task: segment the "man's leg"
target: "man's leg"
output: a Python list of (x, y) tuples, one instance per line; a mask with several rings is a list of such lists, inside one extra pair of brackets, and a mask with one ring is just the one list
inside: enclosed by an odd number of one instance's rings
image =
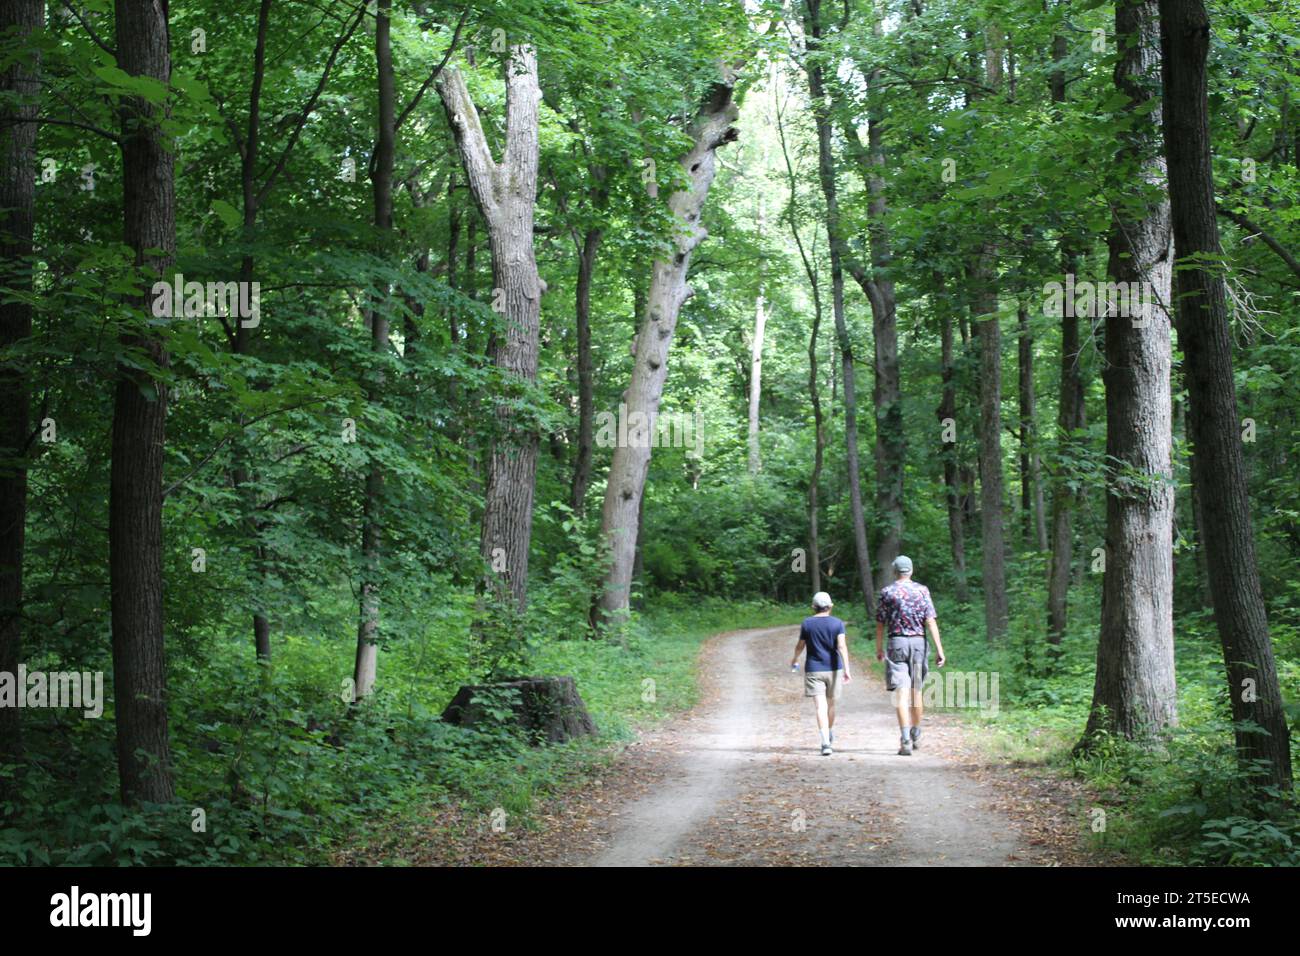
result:
[(895, 692), (896, 698), (896, 708), (900, 732), (900, 745), (898, 753), (902, 755), (911, 755), (911, 744), (910, 727), (912, 720), (909, 705), (912, 698), (912, 692), (910, 687), (901, 687)]
[(893, 692), (895, 700), (895, 707), (900, 730), (905, 734), (910, 724), (909, 701), (911, 693), (909, 689), (900, 687)]
[(914, 747), (918, 745), (921, 732), (921, 727), (923, 716), (923, 694), (921, 690), (913, 689), (911, 693), (912, 701), (911, 725), (910, 732), (911, 741)]

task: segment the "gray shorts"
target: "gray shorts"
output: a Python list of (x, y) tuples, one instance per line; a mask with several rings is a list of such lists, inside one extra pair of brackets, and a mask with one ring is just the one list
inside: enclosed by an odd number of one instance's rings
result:
[(832, 671), (805, 672), (805, 697), (827, 696), (832, 700), (837, 700), (841, 695), (843, 670)]
[(928, 661), (928, 643), (924, 636), (909, 637), (891, 636), (887, 642), (885, 652), (885, 666), (886, 690), (891, 691), (910, 688), (919, 692), (929, 670)]

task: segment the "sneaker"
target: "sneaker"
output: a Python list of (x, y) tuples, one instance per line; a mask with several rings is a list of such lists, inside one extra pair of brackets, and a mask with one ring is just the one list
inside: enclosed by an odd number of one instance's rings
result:
[(919, 727), (912, 727), (910, 731), (911, 735), (911, 745), (914, 750), (919, 750), (919, 746), (921, 731)]
[(898, 755), (911, 756), (913, 751), (913, 743), (910, 739), (906, 739), (901, 742), (898, 752)]
[(832, 746), (828, 743), (822, 745), (821, 750), (821, 755), (828, 756), (833, 754)]

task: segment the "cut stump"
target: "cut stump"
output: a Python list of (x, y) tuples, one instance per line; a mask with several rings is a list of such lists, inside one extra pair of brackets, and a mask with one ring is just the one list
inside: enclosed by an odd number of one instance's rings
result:
[(533, 744), (562, 743), (579, 736), (597, 734), (597, 729), (578, 691), (573, 676), (509, 678), (486, 685), (463, 685), (442, 714), (442, 721), (468, 727), (492, 722), (494, 718), (488, 712), (489, 708), (509, 707), (514, 717), (508, 721), (518, 725)]

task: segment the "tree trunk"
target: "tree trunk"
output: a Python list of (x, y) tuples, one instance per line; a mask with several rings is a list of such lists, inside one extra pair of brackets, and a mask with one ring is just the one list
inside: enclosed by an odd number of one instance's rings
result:
[[(441, 714), (441, 721), (462, 726), (485, 725), (487, 730), (493, 731), (500, 721), (488, 713), (489, 707), (500, 702), (511, 712), (510, 722), (519, 728), (533, 745), (564, 743), (576, 737), (597, 734), (597, 729), (578, 691), (573, 676), (508, 678), (492, 684), (463, 686)], [(497, 701), (490, 699), (499, 694)]]
[[(462, 224), (462, 207), (456, 196), (456, 177), (454, 171), (449, 174), (448, 189), (448, 235), (446, 251), (446, 271), (448, 288), (459, 290), (460, 286), (457, 269), (459, 246)], [(462, 338), (457, 319), (457, 305), (449, 304), (447, 308), (447, 318), (451, 345), (457, 345)]]
[[(382, 538), (381, 506), (385, 478), (377, 458), (371, 458), (365, 482), (362, 529), (362, 577), (354, 675), (355, 700), (362, 700), (371, 693), (376, 678), (379, 629), (379, 584)], [(377, 231), (387, 232), (393, 229), (393, 174), (395, 159), (395, 85), (391, 46), (390, 0), (380, 0), (376, 10), (375, 47), (378, 92), (377, 133), (370, 175), (373, 189), (374, 221)], [(380, 301), (369, 310), (371, 349), (379, 366), (389, 349), (389, 321), (386, 302)], [(370, 402), (380, 402), (384, 387), (384, 373), (377, 367), (366, 398)]]
[[(973, 318), (979, 318), (972, 328), (978, 339), (980, 379), (980, 449), (979, 462), (982, 553), (982, 582), (985, 611), (986, 641), (997, 642), (1005, 634), (1008, 623), (1008, 603), (1005, 578), (1004, 505), (1004, 482), (1001, 437), (1001, 373), (1002, 359), (998, 280), (998, 244), (988, 239), (981, 244), (971, 270), (975, 290)], [(986, 30), (985, 85), (996, 91), (1002, 84), (1001, 32), (990, 25)]]
[[(167, 395), (162, 374), (118, 364), (111, 439), (109, 534), (112, 646), (118, 765), (123, 802), (168, 802), (173, 797), (164, 657), (162, 555), (163, 468)], [(167, 111), (141, 96), (123, 96), (120, 111), (123, 187), (124, 241), (135, 253), (135, 266), (142, 275), (167, 277), (174, 261), (175, 231), (174, 157), (161, 126)], [(165, 7), (145, 0), (115, 0), (118, 65), (127, 75), (147, 77), (167, 87), (170, 81), (169, 30)], [(137, 357), (137, 361), (164, 374), (169, 360), (163, 341), (143, 323), (153, 297), (144, 292), (130, 297), (127, 303), (138, 315), (121, 337), (121, 346)]]
[[(1238, 756), (1243, 768), (1259, 781), (1290, 793), (1292, 785), (1288, 727), (1273, 655), (1256, 558), (1232, 364), (1232, 344), (1223, 277), (1217, 264), (1206, 267), (1202, 255), (1216, 263), (1221, 254), (1215, 208), (1207, 98), (1206, 63), (1210, 26), (1202, 0), (1160, 0), (1164, 130), (1176, 255), (1182, 266), (1177, 273), (1178, 340), (1182, 350), (1189, 397), (1188, 428), (1194, 450), (1193, 481), (1214, 506), (1202, 512), (1212, 600), (1225, 661)], [(1259, 773), (1257, 761), (1268, 767)]]
[[(1052, 497), (1047, 609), (1048, 613), (1048, 640), (1051, 645), (1060, 646), (1067, 627), (1071, 560), (1073, 553), (1073, 515), (1082, 502), (1082, 491), (1069, 487), (1067, 470), (1073, 451), (1080, 447), (1086, 416), (1078, 318), (1073, 308), (1063, 308), (1061, 318), (1061, 345), (1058, 408), (1058, 441), (1065, 464), (1058, 463), (1052, 479)], [(1066, 101), (1066, 84), (1063, 63), (1069, 52), (1068, 40), (1058, 33), (1052, 40), (1052, 54), (1055, 65), (1049, 76), (1049, 88), (1057, 119), (1062, 115), (1058, 105)], [(1060, 241), (1061, 260), (1066, 275), (1077, 272), (1077, 258), (1066, 238)]]
[[(941, 313), (941, 371), (943, 384), (941, 401), (937, 410), (940, 427), (939, 455), (942, 463), (955, 588), (954, 596), (959, 603), (966, 603), (969, 599), (964, 541), (964, 521), (957, 463), (958, 445), (956, 438), (956, 395), (953, 316), (950, 303), (945, 292), (942, 273), (935, 271), (934, 278), (937, 286), (936, 305)], [(950, 442), (947, 433), (950, 424), (953, 430)]]
[[(1062, 334), (1058, 417), (1061, 451), (1068, 463), (1058, 465), (1053, 481), (1051, 540), (1048, 591), (1048, 641), (1054, 645), (1060, 645), (1068, 623), (1068, 594), (1071, 578), (1070, 572), (1074, 551), (1073, 518), (1082, 498), (1081, 491), (1070, 487), (1067, 471), (1072, 450), (1082, 447), (1082, 432), (1086, 425), (1083, 377), (1081, 366), (1082, 346), (1080, 341), (1079, 322), (1073, 308), (1066, 308), (1061, 318)], [(1076, 260), (1068, 251), (1062, 256), (1066, 273), (1072, 275), (1077, 267)]]
[[(764, 268), (759, 264), (759, 290), (756, 297), (754, 330), (751, 346), (748, 418), (748, 470), (751, 475), (756, 474), (761, 469), (760, 424), (761, 377), (765, 330), (767, 318), (764, 293)], [(765, 224), (763, 196), (758, 197), (756, 225), (757, 238), (761, 241)]]
[(821, 326), (822, 306), (818, 287), (814, 284), (812, 288), (814, 303), (814, 317), (809, 339), (809, 392), (814, 418), (814, 461), (809, 480), (808, 498), (809, 520), (809, 541), (808, 556), (813, 594), (822, 590), (819, 530), (819, 496), (818, 489), (824, 462), (824, 452), (826, 441), (822, 409), (817, 384), (817, 341)]
[(602, 238), (602, 229), (590, 228), (585, 231), (579, 255), (579, 265), (575, 298), (578, 378), (579, 418), (578, 445), (571, 488), (570, 505), (578, 516), (585, 514), (585, 500), (592, 470), (594, 418), (594, 377), (592, 360), (590, 314), (591, 308), (590, 296), (597, 252)]
[(767, 317), (763, 292), (760, 290), (756, 297), (754, 328), (751, 347), (748, 415), (748, 470), (750, 474), (757, 474), (761, 467), (761, 458), (759, 436), (759, 409), (761, 394), (761, 373), (764, 338)]
[[(265, 74), (265, 60), (271, 0), (260, 0), (248, 120), (240, 169), (243, 239), (250, 243), (253, 239), (259, 208), (256, 179), (260, 148), (260, 115), (261, 95)], [(235, 450), (235, 465), (230, 475), (239, 507), (244, 510), (244, 524), (252, 540), (253, 565), (260, 584), (253, 589), (258, 600), (272, 590), (264, 584), (267, 553), (260, 540), (262, 525), (249, 488), (252, 478), (241, 446)], [(252, 616), (256, 660), (268, 664), (271, 659), (270, 624), (265, 607), (255, 606)], [(234, 326), (230, 341), (232, 352), (237, 355), (247, 354), (251, 342), (249, 330), (239, 318), (233, 318)], [(241, 259), (240, 283), (249, 283), (253, 280), (255, 261), (250, 253)], [(269, 668), (263, 672), (265, 677), (270, 675)]]
[(1025, 540), (1041, 552), (1046, 552), (1048, 548), (1040, 459), (1037, 448), (1036, 401), (1034, 385), (1034, 362), (1033, 337), (1029, 324), (1028, 305), (1021, 301), (1018, 310), (1018, 350), (1020, 463)]
[[(633, 561), (632, 577), (633, 583), (642, 583), (644, 578), (644, 539), (645, 503), (646, 495), (643, 493), (639, 502), (636, 525), (634, 536), (635, 546)], [(637, 608), (641, 606), (642, 601), (638, 601)]]
[[(1174, 506), (1171, 461), (1171, 339), (1168, 312), (1172, 250), (1168, 202), (1162, 195), (1138, 212), (1132, 199), (1115, 212), (1109, 243), (1108, 275), (1113, 282), (1151, 283), (1158, 305), (1126, 315), (1105, 315), (1107, 462), (1114, 467), (1107, 486), (1105, 566), (1094, 694), (1084, 742), (1100, 731), (1138, 740), (1151, 739), (1177, 720), (1172, 621), (1172, 525)], [(1136, 111), (1149, 101), (1159, 65), (1156, 0), (1121, 0), (1116, 9), (1116, 87), (1129, 97), (1128, 111)], [(1115, 165), (1120, 175), (1163, 187), (1165, 165), (1159, 154), (1160, 128), (1158, 111), (1137, 116), (1131, 129), (1121, 134)]]
[(819, 276), (799, 233), (797, 211), (798, 189), (798, 177), (790, 156), (782, 115), (779, 107), (776, 112), (777, 127), (790, 191), (789, 214), (787, 219), (808, 280), (813, 304), (813, 318), (808, 347), (809, 371), (808, 375), (809, 395), (814, 421), (814, 460), (808, 487), (809, 529), (808, 557), (813, 594), (822, 589), (819, 525), (819, 485), (824, 463), (824, 453), (826, 441), (823, 412), (817, 383), (818, 363), (817, 348), (823, 314), (823, 306)]
[[(533, 246), (533, 226), (538, 170), (538, 86), (536, 54), (531, 46), (513, 45), (507, 67), (507, 127), (505, 152), (499, 165), (493, 159), (463, 77), (456, 69), (442, 71), (437, 83), (473, 193), (489, 233), (495, 290), (492, 298), (503, 306), (504, 335), (497, 335), (492, 349), (494, 365), (508, 374), (531, 384), (536, 381), (539, 345), (539, 309), (545, 286), (538, 273)], [(499, 431), (490, 451), (479, 554), (492, 570), (484, 584), (500, 598), (508, 597), (516, 610), (523, 613), (527, 604), (527, 575), (539, 437), (536, 428), (517, 422), (507, 403), (499, 403), (494, 412)]]
[[(854, 267), (853, 276), (867, 296), (872, 310), (874, 358), (873, 405), (875, 417), (875, 466), (877, 510), (881, 528), (876, 564), (884, 576), (898, 554), (903, 527), (903, 485), (906, 449), (902, 412), (895, 287), (892, 275), (892, 246), (888, 227), (884, 174), (883, 116), (881, 108), (874, 104), (868, 111), (868, 143), (865, 151), (845, 109), (840, 111), (843, 132), (868, 191), (868, 235), (870, 251), (871, 276)], [(867, 80), (868, 96), (884, 74), (882, 69), (870, 69), (860, 62), (859, 69)], [(877, 3), (872, 35), (882, 37), (882, 14)]]
[[(31, 267), (35, 209), (36, 140), (40, 67), (39, 49), (28, 42), (31, 35), (43, 29), (44, 0), (11, 0), (0, 9), (0, 35), (12, 34), (21, 52), (0, 75), (0, 87), (14, 119), (0, 121), (0, 147), (4, 150), (0, 163), (0, 283), (12, 292), (0, 304), (0, 351), (8, 351), (32, 336), (32, 306), (20, 298), (32, 292)], [(30, 379), (23, 359), (0, 366), (0, 405), (5, 411), (0, 424), (0, 673), (16, 674), (22, 655), (23, 580), (27, 502), (27, 459), (30, 452)], [(17, 758), (22, 751), (20, 709), (0, 707), (0, 763)]]
[(634, 341), (635, 360), (629, 385), (623, 395), (628, 421), (646, 422), (646, 427), (613, 450), (602, 511), (602, 533), (610, 549), (610, 565), (598, 603), (598, 622), (605, 623), (627, 613), (636, 545), (636, 528), (651, 452), (651, 442), (667, 372), (667, 359), (681, 305), (692, 294), (686, 282), (692, 253), (707, 234), (699, 219), (715, 174), (716, 150), (738, 136), (732, 124), (739, 113), (733, 98), (734, 74), (724, 65), (722, 78), (714, 84), (698, 111), (689, 132), (693, 145), (680, 159), (690, 186), (669, 196), (668, 207), (679, 232), (674, 236), (672, 256), (654, 260), (643, 318)]
[(982, 578), (985, 612), (986, 640), (994, 643), (1005, 634), (1008, 622), (1008, 606), (1005, 580), (1004, 505), (1004, 487), (1001, 436), (1001, 335), (997, 286), (996, 246), (988, 242), (981, 251), (974, 271), (977, 287), (975, 312), (979, 319), (974, 325), (980, 370), (979, 500), (982, 544)]
[[(867, 539), (859, 463), (854, 353), (845, 315), (843, 270), (847, 247), (840, 222), (834, 158), (832, 149), (831, 126), (822, 66), (811, 57), (806, 65), (818, 140), (819, 176), (826, 204), (826, 227), (830, 249), (833, 312), (840, 355), (845, 428), (846, 462), (858, 577), (868, 620), (875, 617), (875, 595), (870, 553)], [(822, 46), (821, 0), (805, 0), (805, 31), (810, 54)]]

